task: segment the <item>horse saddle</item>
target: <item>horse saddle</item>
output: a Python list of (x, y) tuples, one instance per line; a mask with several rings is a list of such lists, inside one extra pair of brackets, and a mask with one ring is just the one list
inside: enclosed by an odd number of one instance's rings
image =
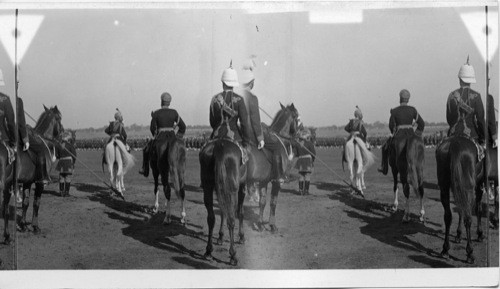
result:
[(451, 135), (445, 138), (438, 144), (437, 149), (438, 149), (443, 145), (448, 142), (449, 139), (453, 136), (459, 136), (465, 138), (469, 140), (476, 146), (477, 152), (477, 161), (479, 162), (483, 160), (485, 156), (486, 152), (485, 153), (486, 148), (479, 144), (476, 139), (473, 138), (466, 134), (454, 134), (456, 135)]

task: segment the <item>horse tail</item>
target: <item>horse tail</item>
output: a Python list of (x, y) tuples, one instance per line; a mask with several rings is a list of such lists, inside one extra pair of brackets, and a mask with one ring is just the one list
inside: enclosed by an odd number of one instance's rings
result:
[[(235, 213), (234, 210), (236, 203), (236, 197), (239, 187), (239, 166), (240, 160), (238, 157), (239, 151), (235, 154), (232, 153), (227, 149), (230, 142), (224, 141), (217, 141), (213, 151), (215, 162), (215, 187), (221, 211), (228, 215), (228, 219)], [(239, 148), (235, 149), (239, 150)]]
[(168, 159), (170, 172), (169, 173), (172, 178), (173, 186), (177, 196), (179, 199), (183, 199), (185, 197), (180, 193), (184, 186), (184, 175), (186, 159), (186, 150), (185, 146), (182, 141), (181, 141), (176, 138), (170, 145), (169, 150)]
[(413, 136), (408, 138), (406, 142), (406, 158), (408, 162), (408, 182), (415, 190), (423, 185), (423, 177), (424, 155), (424, 144), (422, 138), (417, 136)]
[(367, 172), (366, 171), (369, 167), (375, 163), (375, 158), (374, 154), (370, 151), (368, 149), (366, 145), (361, 138), (357, 137), (354, 137), (356, 144), (358, 144), (360, 148), (361, 156), (362, 154), (363, 166), (363, 171)]
[(126, 148), (124, 143), (121, 141), (119, 141), (115, 140), (114, 142), (119, 149), (121, 155), (123, 160), (123, 175), (125, 175), (135, 164), (135, 160), (134, 156), (129, 153), (128, 152)]
[(465, 142), (458, 140), (451, 143), (449, 151), (450, 153), (451, 189), (453, 191), (455, 203), (463, 213), (465, 217), (469, 217), (472, 215), (471, 208), (473, 193), (476, 184), (475, 175), (475, 156), (473, 152), (477, 148), (473, 147), (469, 150), (464, 148)]

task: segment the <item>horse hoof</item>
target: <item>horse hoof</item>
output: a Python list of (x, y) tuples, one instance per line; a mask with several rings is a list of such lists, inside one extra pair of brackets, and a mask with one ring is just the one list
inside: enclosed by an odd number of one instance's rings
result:
[(396, 206), (392, 206), (390, 209), (390, 212), (394, 213), (397, 212), (397, 207)]
[(270, 225), (270, 229), (271, 233), (277, 233), (278, 231), (278, 229), (276, 225)]
[(235, 258), (237, 257), (232, 257), (230, 260), (230, 265), (233, 266), (237, 266), (238, 262), (239, 261)]
[(245, 244), (246, 241), (244, 236), (240, 236), (238, 243), (241, 244)]
[(223, 239), (222, 238), (218, 238), (215, 242), (216, 245), (222, 245), (223, 243)]
[(155, 206), (152, 210), (153, 213), (156, 214), (158, 213), (158, 208), (156, 207)]
[(422, 215), (419, 219), (420, 223), (425, 224), (426, 222), (424, 217)]
[(8, 237), (5, 237), (4, 242), (5, 245), (10, 245), (11, 244), (11, 240), (10, 236), (6, 236)]
[(442, 251), (440, 255), (441, 257), (442, 258), (447, 260), (448, 258), (449, 260), (449, 256), (450, 257), (448, 252)]
[(455, 241), (454, 239), (455, 243), (460, 244), (461, 242), (461, 238), (462, 237), (459, 236), (455, 237)]
[(470, 264), (474, 264), (475, 262), (475, 258), (472, 256), (468, 256), (466, 262), (466, 263)]
[(163, 222), (163, 225), (166, 226), (167, 226), (171, 224), (171, 219), (170, 218), (166, 218)]
[(186, 226), (187, 223), (185, 219), (184, 218), (180, 220), (180, 223), (184, 226)]
[(206, 252), (203, 257), (204, 257), (204, 259), (208, 261), (212, 261), (214, 260), (212, 255), (210, 254), (212, 253)]
[(34, 234), (40, 234), (41, 233), (41, 229), (37, 226), (33, 226), (33, 230)]
[(479, 233), (477, 238), (477, 242), (482, 243), (485, 238), (483, 234), (484, 233)]

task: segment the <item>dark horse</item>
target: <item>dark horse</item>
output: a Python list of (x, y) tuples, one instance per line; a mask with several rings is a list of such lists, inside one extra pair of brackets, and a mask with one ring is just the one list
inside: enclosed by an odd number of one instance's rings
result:
[[(38, 215), (41, 197), (44, 187), (43, 182), (37, 182), (35, 171), (38, 164), (38, 160), (34, 153), (29, 150), (24, 152), (21, 146), (18, 146), (17, 161), (17, 178), (19, 183), (23, 185), (23, 202), (22, 206), (23, 210), (20, 224), (21, 230), (25, 230), (27, 226), (26, 215), (29, 204), (29, 198), (31, 185), (35, 182), (35, 191), (33, 209), (32, 225), (34, 233), (39, 233), (40, 229), (38, 223)], [(64, 130), (60, 120), (61, 114), (56, 106), (49, 109), (44, 106), (45, 111), (41, 115), (38, 120), (34, 129), (28, 128), (28, 134), (31, 147), (35, 146), (43, 146), (44, 155), (48, 169), (55, 160), (55, 149), (58, 145), (57, 140), (59, 136)], [(4, 233), (5, 243), (10, 243), (10, 235), (8, 229), (8, 212), (10, 197), (10, 192), (13, 182), (13, 167), (14, 163), (9, 163), (9, 153), (5, 145), (0, 145), (0, 189), (3, 193), (3, 205)]]
[(403, 222), (408, 222), (410, 219), (410, 207), (409, 203), (410, 195), (410, 186), (420, 199), (420, 215), (419, 219), (421, 222), (425, 222), (425, 213), (423, 201), (424, 191), (423, 183), (424, 153), (424, 143), (422, 137), (413, 134), (405, 138), (399, 138), (396, 136), (393, 140), (393, 148), (390, 149), (389, 156), (389, 163), (391, 167), (393, 178), (394, 203), (392, 208), (393, 212), (397, 211), (398, 203), (398, 173), (399, 175), (406, 201), (405, 212), (403, 218)]
[[(171, 189), (172, 185), (177, 196), (181, 201), (181, 223), (186, 224), (186, 214), (184, 205), (185, 193), (185, 184), (184, 180), (186, 159), (186, 149), (184, 141), (174, 136), (167, 138), (167, 133), (160, 133), (155, 140), (151, 150), (150, 159), (150, 163), (154, 180), (155, 205), (153, 211), (158, 212), (159, 206), (158, 195), (159, 191), (158, 190), (159, 184), (158, 177), (161, 176), (161, 180), (163, 187), (164, 194), (166, 198), (166, 214), (163, 223), (168, 225), (171, 221), (170, 205)], [(171, 179), (169, 180), (169, 175)]]
[[(223, 229), (224, 219), (226, 219), (230, 237), (230, 264), (237, 265), (236, 251), (234, 247), (234, 237), (235, 218), (237, 214), (239, 221), (239, 242), (244, 244), (243, 221), (243, 203), (247, 184), (256, 185), (260, 195), (260, 214), (258, 226), (261, 231), (264, 225), (263, 214), (266, 204), (267, 185), (273, 177), (271, 164), (272, 154), (267, 149), (259, 150), (251, 144), (247, 148), (249, 161), (242, 165), (242, 153), (240, 147), (231, 139), (220, 138), (208, 143), (200, 152), (201, 181), (204, 192), (204, 201), (208, 214), (207, 221), (209, 229), (208, 242), (206, 249), (205, 258), (210, 259), (213, 251), (212, 238), (215, 221), (215, 214), (213, 208), (213, 192), (215, 188), (221, 214), (221, 224), (217, 244), (222, 244), (224, 234)], [(293, 104), (285, 107), (281, 104), (281, 109), (277, 114), (269, 128), (264, 131), (266, 143), (274, 138), (282, 148), (283, 166), (286, 167), (286, 160), (289, 160), (288, 155), (289, 148), (298, 126), (298, 113)], [(272, 185), (269, 224), (272, 232), (276, 232), (275, 215), (280, 184), (274, 181)]]
[(461, 223), (463, 217), (466, 230), (467, 238), (467, 244), (466, 248), (467, 256), (466, 263), (474, 263), (475, 260), (471, 243), (471, 231), (473, 203), (473, 199), (475, 196), (475, 207), (477, 210), (477, 228), (478, 240), (480, 241), (484, 238), (481, 226), (481, 205), (482, 191), (480, 183), (483, 177), (483, 162), (477, 162), (478, 154), (476, 146), (469, 138), (462, 136), (453, 136), (443, 141), (437, 148), (436, 153), (438, 184), (440, 188), (440, 198), (444, 209), (445, 233), (445, 238), (441, 255), (444, 259), (449, 257), (449, 235), (452, 218), (452, 214), (450, 206), (450, 188), (453, 193), (455, 202), (459, 212), (459, 223), (457, 230), (456, 242), (460, 242), (461, 238)]

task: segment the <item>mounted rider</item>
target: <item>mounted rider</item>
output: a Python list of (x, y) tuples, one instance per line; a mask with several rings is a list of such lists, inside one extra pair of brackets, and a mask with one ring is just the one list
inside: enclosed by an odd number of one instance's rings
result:
[(363, 116), (362, 112), (358, 106), (356, 106), (356, 108), (354, 112), (354, 119), (350, 119), (348, 124), (345, 127), (345, 131), (346, 131), (351, 134), (347, 140), (347, 141), (356, 136), (361, 138), (365, 144), (366, 142), (367, 133), (362, 121), (363, 117)]
[(110, 122), (108, 126), (105, 130), (105, 133), (109, 135), (110, 137), (109, 141), (108, 139), (108, 143), (113, 139), (111, 138), (115, 137), (121, 141), (123, 142), (127, 149), (128, 152), (130, 149), (126, 141), (127, 141), (127, 134), (124, 127), (122, 114), (117, 107), (114, 117), (115, 120)]
[[(186, 130), (186, 125), (178, 113), (175, 109), (170, 108), (170, 104), (172, 100), (172, 96), (167, 92), (161, 93), (161, 108), (151, 113), (150, 131), (154, 138), (155, 139), (149, 141), (143, 151), (143, 160), (142, 169), (138, 172), (146, 177), (149, 175), (149, 162), (154, 142), (157, 138), (164, 137), (169, 140), (176, 137), (182, 139)], [(177, 133), (174, 131), (178, 127)]]
[[(404, 89), (399, 92), (400, 100), (400, 105), (390, 110), (391, 115), (389, 121), (389, 128), (391, 132), (391, 136), (382, 147), (382, 167), (377, 170), (385, 175), (388, 173), (388, 164), (389, 150), (393, 148), (393, 144), (400, 140), (408, 137), (414, 135), (421, 137), (425, 126), (425, 123), (422, 117), (418, 113), (416, 108), (408, 105), (410, 97), (410, 91)], [(416, 130), (414, 130), (413, 125), (415, 122), (417, 126)]]
[[(38, 182), (48, 183), (50, 179), (49, 176), (45, 154), (46, 147), (35, 142), (31, 147), (30, 144), (24, 113), (24, 107), (23, 100), (19, 97), (17, 97), (17, 107), (18, 129), (20, 142), (23, 146), (23, 151), (27, 151), (29, 149), (36, 154), (37, 160), (36, 173), (35, 171), (37, 183)], [(13, 106), (8, 96), (0, 92), (0, 140), (7, 146), (16, 151), (15, 136), (15, 123)], [(0, 87), (5, 85), (2, 71), (0, 69)]]
[[(245, 148), (249, 141), (249, 120), (248, 115), (244, 101), (242, 97), (234, 92), (233, 89), (239, 85), (237, 73), (232, 67), (232, 61), (230, 67), (224, 70), (221, 78), (223, 89), (223, 91), (212, 97), (209, 114), (210, 120), (210, 124), (213, 130), (210, 138), (212, 139), (226, 137), (241, 143)], [(242, 149), (243, 160), (245, 161), (246, 155), (246, 150)], [(240, 125), (238, 127), (238, 120)]]
[(474, 67), (469, 64), (469, 58), (467, 58), (467, 63), (461, 66), (458, 75), (460, 88), (453, 91), (449, 94), (446, 106), (446, 117), (450, 128), (448, 132), (448, 136), (454, 136), (459, 135), (464, 136), (472, 140), (476, 145), (478, 149), (478, 157), (480, 161), (484, 157), (485, 143), (485, 114), (482, 100), (480, 94), (470, 88), (470, 83), (476, 83)]

